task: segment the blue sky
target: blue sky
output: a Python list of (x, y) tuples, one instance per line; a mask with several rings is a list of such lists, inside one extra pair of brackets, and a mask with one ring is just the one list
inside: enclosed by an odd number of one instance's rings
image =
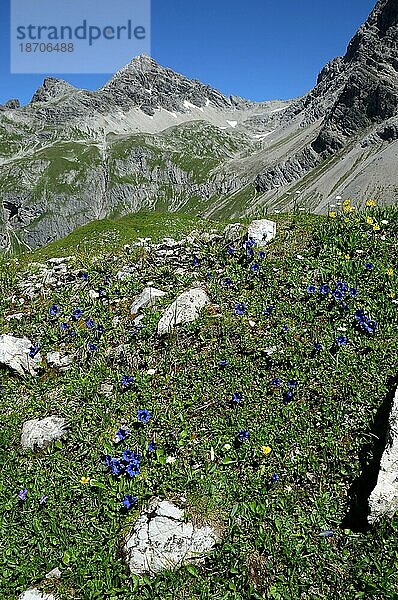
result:
[[(210, 84), (226, 94), (236, 94), (253, 100), (284, 99), (301, 95), (313, 86), (318, 72), (328, 60), (345, 52), (348, 41), (365, 20), (375, 4), (375, 0), (335, 0), (331, 2), (308, 0), (280, 0), (276, 2), (268, 0), (205, 0), (197, 1), (177, 0), (152, 0), (152, 56), (160, 63), (188, 76)], [(9, 64), (9, 0), (0, 0), (0, 103), (15, 97), (26, 103), (41, 83), (44, 75), (11, 75)], [(63, 75), (59, 72), (58, 76), (79, 87), (96, 89), (110, 77), (105, 75)]]

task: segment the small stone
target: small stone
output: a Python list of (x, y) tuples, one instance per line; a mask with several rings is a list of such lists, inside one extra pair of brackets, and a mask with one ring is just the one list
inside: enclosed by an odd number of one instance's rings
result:
[(210, 301), (205, 291), (201, 288), (198, 287), (182, 293), (166, 310), (159, 322), (157, 330), (159, 335), (163, 335), (172, 331), (173, 327), (178, 324), (191, 322), (197, 319), (201, 310), (210, 303)]
[(392, 518), (398, 509), (398, 390), (397, 388), (391, 409), (385, 449), (381, 459), (380, 469), (376, 485), (369, 498), (369, 513), (368, 520), (371, 525), (384, 517)]
[(49, 366), (63, 371), (70, 369), (73, 363), (73, 356), (69, 354), (62, 355), (59, 351), (55, 351), (47, 353), (46, 357), (46, 361)]
[(136, 314), (144, 308), (151, 307), (155, 306), (159, 298), (160, 298), (166, 295), (166, 292), (160, 290), (153, 287), (146, 287), (134, 300), (131, 306), (130, 311), (132, 315)]
[(52, 442), (63, 437), (66, 433), (67, 428), (65, 419), (63, 417), (55, 416), (51, 416), (43, 419), (33, 419), (28, 421), (23, 424), (21, 440), (21, 444), (24, 449), (28, 448), (32, 450), (36, 448), (43, 448), (47, 446)]
[(94, 300), (99, 298), (100, 296), (99, 292), (95, 290), (91, 289), (88, 292), (90, 299)]
[(59, 568), (57, 567), (56, 567), (46, 574), (45, 577), (47, 579), (60, 579), (61, 577), (61, 572)]
[(260, 220), (254, 220), (249, 226), (247, 235), (249, 239), (253, 239), (256, 243), (256, 247), (264, 247), (269, 242), (276, 237), (276, 223), (273, 221), (265, 219)]
[(28, 355), (33, 344), (27, 337), (19, 338), (5, 334), (4, 334), (0, 336), (0, 363), (7, 366), (22, 376), (26, 373), (35, 376), (37, 373), (41, 360), (41, 356), (39, 352), (33, 358)]

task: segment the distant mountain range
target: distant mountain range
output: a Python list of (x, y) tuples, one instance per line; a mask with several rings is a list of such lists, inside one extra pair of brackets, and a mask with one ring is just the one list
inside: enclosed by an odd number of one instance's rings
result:
[(232, 217), (291, 208), (297, 204), (313, 212), (325, 212), (337, 194), (361, 199), (372, 196), (385, 203), (395, 203), (398, 190), (398, 0), (380, 0), (365, 23), (350, 42), (345, 56), (334, 59), (323, 68), (313, 89), (302, 97), (288, 101), (253, 102), (234, 96), (226, 97), (217, 90), (161, 66), (146, 55), (135, 58), (98, 91), (80, 90), (62, 80), (46, 78), (27, 106), (21, 107), (16, 99), (0, 106), (0, 246), (7, 249), (21, 244), (34, 248), (64, 236), (75, 228), (92, 220), (121, 215), (141, 210), (180, 211), (207, 216)]

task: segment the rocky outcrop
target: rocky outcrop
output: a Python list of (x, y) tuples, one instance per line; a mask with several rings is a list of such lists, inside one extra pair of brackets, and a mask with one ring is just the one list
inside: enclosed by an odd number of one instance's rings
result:
[(137, 520), (131, 533), (127, 536), (123, 549), (130, 572), (136, 575), (148, 574), (153, 576), (164, 570), (174, 570), (186, 564), (201, 563), (207, 555), (221, 538), (213, 528), (207, 526), (197, 527), (190, 521), (184, 520), (184, 512), (172, 503), (165, 500), (153, 499), (147, 510), (143, 511)]
[(376, 486), (372, 492), (369, 499), (369, 514), (368, 519), (369, 523), (375, 523), (383, 517), (393, 517), (398, 509), (398, 391), (397, 389), (393, 402), (389, 419), (389, 425), (385, 449), (381, 459), (380, 469)]
[(177, 298), (166, 310), (158, 324), (157, 331), (160, 336), (170, 333), (176, 325), (195, 321), (198, 317), (201, 311), (210, 301), (205, 291), (201, 288), (194, 288), (181, 294)]

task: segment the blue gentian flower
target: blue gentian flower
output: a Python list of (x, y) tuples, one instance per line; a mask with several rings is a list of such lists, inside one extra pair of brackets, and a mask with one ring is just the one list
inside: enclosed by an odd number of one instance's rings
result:
[(87, 347), (89, 352), (93, 352), (92, 353), (97, 351), (98, 349), (96, 345), (92, 343), (88, 343)]
[(146, 423), (150, 420), (151, 416), (148, 410), (146, 409), (140, 409), (142, 410), (138, 410), (137, 417), (138, 421), (139, 421), (145, 424)]
[(152, 441), (148, 443), (148, 451), (151, 452), (155, 452), (157, 449), (157, 443), (154, 441)]
[(348, 287), (347, 283), (343, 282), (339, 282), (336, 284), (336, 288), (341, 291), (343, 292), (347, 292), (348, 291)]
[(325, 284), (324, 284), (320, 286), (319, 291), (322, 295), (327, 295), (331, 293), (331, 290), (329, 286)]
[(78, 308), (74, 310), (72, 314), (72, 318), (75, 320), (79, 320), (82, 316), (83, 315), (83, 311), (79, 308)]
[(82, 274), (81, 272), (81, 277), (83, 281), (87, 281), (88, 279), (88, 273), (84, 272)]
[(282, 332), (283, 333), (287, 333), (289, 330), (289, 328), (286, 324), (284, 327), (283, 325)]
[(276, 473), (275, 473), (271, 476), (271, 480), (273, 484), (274, 483), (278, 482), (279, 478), (279, 475)]
[(112, 456), (110, 455), (105, 455), (104, 458), (105, 463), (108, 468), (110, 468), (112, 465), (112, 461), (114, 460)]
[(336, 338), (336, 342), (339, 347), (346, 345), (348, 341), (347, 337), (341, 335)]
[(298, 384), (298, 381), (293, 379), (291, 380), (289, 380), (287, 384), (289, 388), (296, 389)]
[(355, 298), (358, 294), (358, 290), (355, 288), (351, 287), (349, 290), (349, 292), (350, 296)]
[(266, 254), (265, 251), (260, 251), (258, 255), (258, 259), (261, 260), (265, 259), (266, 258)]
[(245, 313), (246, 309), (246, 307), (244, 303), (238, 303), (235, 308), (235, 311), (237, 315), (242, 315)]
[(291, 390), (287, 390), (283, 395), (283, 400), (285, 404), (287, 404), (294, 400), (294, 395), (292, 391)]
[(129, 375), (123, 375), (121, 379), (121, 383), (123, 387), (127, 387), (134, 383), (135, 379), (135, 378)]
[(86, 320), (85, 323), (87, 327), (87, 328), (91, 329), (95, 327), (95, 323), (93, 319), (91, 318), (90, 318)]
[(337, 290), (333, 292), (333, 298), (337, 301), (341, 300), (343, 297), (343, 293), (339, 290)]
[(257, 264), (259, 263), (253, 263), (251, 266), (251, 271), (257, 273), (259, 272), (260, 268), (261, 267)]
[(120, 460), (116, 458), (112, 458), (110, 462), (110, 468), (113, 475), (118, 476), (125, 470), (125, 466), (122, 464)]
[(139, 463), (141, 459), (141, 456), (133, 451), (128, 449), (126, 449), (122, 454), (122, 458), (124, 462), (128, 463), (132, 462), (136, 462)]
[(224, 285), (227, 287), (231, 287), (233, 284), (232, 280), (229, 277), (224, 279)]
[(233, 256), (235, 253), (235, 248), (230, 245), (229, 244), (226, 248), (226, 253), (229, 255)]
[(275, 306), (271, 305), (272, 306), (268, 306), (264, 311), (264, 315), (268, 315), (273, 314), (271, 313), (275, 311)]
[(193, 259), (192, 263), (194, 267), (198, 266), (199, 264), (199, 260), (197, 256), (194, 256)]
[(18, 494), (18, 496), (21, 501), (25, 501), (27, 496), (28, 490), (26, 489), (22, 489)]
[(233, 395), (232, 402), (235, 404), (241, 404), (241, 403), (243, 399), (243, 393), (241, 392), (235, 392)]
[(227, 366), (229, 361), (225, 359), (222, 360), (218, 362), (219, 366), (223, 367)]
[(70, 326), (69, 325), (68, 323), (64, 322), (60, 325), (62, 331), (64, 331), (68, 330)]
[(314, 351), (316, 351), (317, 352), (322, 350), (323, 349), (323, 345), (321, 343), (317, 342), (315, 343), (314, 344)]
[(281, 385), (281, 380), (278, 378), (273, 378), (270, 383), (272, 386), (276, 387), (280, 387)]
[(122, 441), (126, 439), (131, 433), (132, 432), (128, 429), (119, 428), (119, 429), (117, 432), (115, 437), (117, 437), (119, 441)]
[(307, 288), (307, 292), (310, 294), (314, 294), (316, 290), (316, 287), (313, 285), (309, 285)]
[(122, 502), (123, 505), (126, 510), (129, 510), (137, 504), (137, 497), (133, 496), (130, 494), (126, 494)]
[(127, 466), (125, 470), (126, 474), (127, 474), (131, 477), (135, 477), (135, 476), (139, 475), (140, 471), (139, 463), (136, 461), (131, 461)]
[(46, 504), (47, 500), (48, 500), (48, 496), (47, 495), (43, 495), (39, 500), (39, 502), (38, 500), (40, 506), (44, 506), (42, 505)]
[(372, 263), (367, 262), (364, 266), (366, 270), (370, 271), (374, 269), (374, 265)]
[(58, 316), (60, 312), (60, 310), (59, 306), (55, 305), (51, 305), (49, 311), (50, 316)]
[(248, 249), (252, 248), (256, 245), (256, 241), (252, 238), (249, 238), (245, 243), (246, 248)]
[(30, 348), (29, 353), (30, 358), (33, 358), (38, 354), (39, 350), (39, 346), (37, 345), (35, 345)]
[(237, 435), (237, 437), (238, 441), (243, 443), (249, 439), (249, 432), (245, 430), (240, 430)]

